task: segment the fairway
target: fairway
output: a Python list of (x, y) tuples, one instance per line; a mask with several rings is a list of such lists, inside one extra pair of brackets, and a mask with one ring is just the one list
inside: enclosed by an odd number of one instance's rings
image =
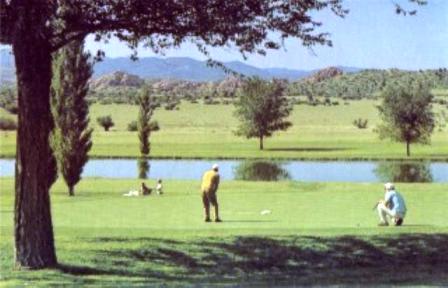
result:
[[(403, 227), (377, 227), (377, 216), (372, 206), (383, 194), (381, 183), (359, 184), (344, 183), (256, 182), (223, 181), (218, 194), (223, 223), (204, 223), (198, 181), (165, 181), (165, 196), (123, 197), (124, 192), (138, 187), (138, 180), (85, 179), (78, 185), (75, 197), (69, 197), (60, 180), (52, 188), (52, 210), (59, 261), (61, 265), (58, 269), (26, 273), (12, 271), (12, 239), (9, 235), (12, 229), (13, 179), (4, 177), (1, 181), (1, 258), (2, 282), (12, 286), (39, 279), (39, 285), (58, 284), (76, 284), (109, 285), (116, 282), (122, 285), (150, 283), (158, 284), (185, 285), (215, 283), (256, 285), (260, 283), (333, 284), (347, 284), (362, 283), (391, 284), (446, 283), (448, 237), (447, 184), (398, 184), (398, 189), (405, 197), (409, 211)], [(400, 264), (400, 273), (391, 273), (392, 266)], [(264, 215), (259, 212), (269, 209), (272, 213)], [(152, 179), (150, 186), (156, 186)]]
[[(374, 130), (379, 121), (376, 106), (378, 102), (372, 100), (349, 101), (347, 106), (342, 101), (336, 106), (324, 106), (296, 105), (289, 120), (294, 124), (289, 130), (275, 133), (273, 137), (265, 139), (265, 151), (258, 150), (258, 140), (237, 137), (234, 133), (239, 123), (233, 114), (234, 109), (233, 105), (207, 105), (184, 102), (179, 106), (179, 110), (167, 111), (161, 108), (157, 109), (151, 119), (158, 120), (161, 130), (151, 134), (151, 158), (255, 158), (306, 159), (352, 159), (356, 160), (385, 159), (406, 159), (405, 144), (380, 140)], [(92, 149), (89, 153), (91, 157), (136, 157), (140, 156), (137, 132), (126, 132), (127, 125), (138, 118), (138, 106), (119, 104), (105, 105), (93, 104), (91, 108), (91, 124), (94, 128)], [(440, 131), (436, 128), (432, 136), (431, 145), (411, 145), (411, 159), (425, 159), (448, 160), (448, 131), (446, 127)], [(0, 134), (1, 156), (12, 157), (15, 153), (16, 142), (15, 132), (2, 132)], [(96, 117), (106, 115), (111, 115), (115, 123), (110, 132), (105, 132), (96, 122)], [(351, 123), (358, 118), (368, 119), (368, 129), (358, 129)], [(442, 107), (434, 105), (435, 113)], [(4, 115), (6, 111), (0, 111), (0, 115)]]

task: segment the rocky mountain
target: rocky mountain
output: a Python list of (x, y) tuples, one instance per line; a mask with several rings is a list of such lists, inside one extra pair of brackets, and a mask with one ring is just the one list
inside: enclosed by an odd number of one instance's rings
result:
[(89, 86), (94, 89), (100, 89), (119, 86), (122, 87), (133, 87), (138, 88), (142, 86), (145, 82), (143, 79), (136, 75), (129, 74), (122, 71), (116, 71), (110, 74), (104, 75), (92, 80)]
[(327, 67), (329, 68), (322, 69), (314, 73), (310, 76), (309, 76), (302, 80), (308, 81), (315, 82), (321, 82), (328, 79), (344, 74), (344, 73), (343, 69), (336, 67)]
[[(136, 61), (133, 61), (126, 57), (121, 57), (117, 58), (106, 58), (94, 66), (94, 78), (120, 71), (135, 75), (145, 79), (170, 79), (194, 81), (217, 81), (225, 79), (228, 75), (220, 67), (209, 67), (205, 61), (199, 61), (191, 58), (183, 57), (162, 58), (150, 57), (143, 57)], [(291, 80), (295, 80), (303, 78), (313, 74), (316, 70), (309, 71), (278, 68), (259, 68), (237, 61), (233, 61), (222, 63), (228, 68), (234, 71), (247, 76), (257, 76), (265, 79), (280, 78)], [(13, 56), (10, 49), (0, 49), (0, 79), (2, 84), (15, 82), (15, 70)], [(356, 72), (362, 70), (357, 68), (339, 67), (345, 72)]]

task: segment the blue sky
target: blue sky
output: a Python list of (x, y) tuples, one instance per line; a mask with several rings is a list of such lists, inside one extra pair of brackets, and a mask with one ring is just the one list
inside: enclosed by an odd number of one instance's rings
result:
[[(394, 2), (409, 6), (408, 0), (346, 0), (344, 6), (350, 10), (349, 14), (344, 20), (335, 16), (329, 11), (321, 11), (314, 14), (316, 19), (322, 21), (323, 25), (320, 30), (331, 33), (333, 47), (314, 46), (313, 53), (308, 49), (303, 48), (297, 39), (288, 39), (285, 43), (285, 47), (276, 51), (272, 50), (268, 52), (267, 56), (250, 55), (245, 63), (259, 67), (280, 67), (294, 69), (315, 69), (338, 65), (366, 68), (395, 68), (416, 70), (443, 67), (448, 67), (448, 0), (428, 0), (428, 5), (420, 7), (416, 16), (400, 16), (395, 13)], [(108, 57), (128, 57), (132, 52), (122, 43), (113, 39), (107, 44), (94, 42), (92, 37), (88, 37), (86, 47), (94, 53), (98, 49), (103, 49)], [(204, 56), (196, 50), (195, 46), (190, 44), (184, 44), (179, 49), (166, 50), (165, 57), (190, 57), (200, 60), (205, 60)], [(244, 60), (236, 50), (231, 48), (218, 48), (210, 50), (213, 58), (222, 61)], [(163, 57), (147, 49), (140, 48), (139, 57), (152, 56)]]
[[(400, 16), (395, 13), (393, 0), (347, 0), (344, 6), (350, 10), (349, 14), (344, 20), (335, 16), (329, 11), (315, 13), (316, 18), (323, 22), (322, 31), (330, 32), (333, 43), (333, 47), (316, 46), (313, 53), (301, 46), (299, 41), (295, 39), (288, 39), (285, 44), (285, 48), (277, 51), (269, 51), (268, 56), (251, 55), (245, 62), (258, 67), (281, 67), (295, 69), (314, 69), (335, 65), (352, 66), (364, 68), (381, 68), (422, 69), (444, 67), (448, 67), (448, 0), (429, 0), (428, 5), (420, 7), (416, 16)], [(108, 45), (95, 43), (90, 36), (86, 45), (90, 50), (103, 49), (108, 57), (129, 56), (131, 52), (123, 44), (113, 40)], [(206, 58), (190, 44), (184, 44), (179, 49), (166, 50), (165, 57), (190, 57), (201, 60)], [(222, 61), (244, 60), (235, 49), (227, 48), (211, 49), (213, 58)], [(148, 49), (139, 49), (139, 57), (158, 56)], [(410, 7), (408, 2), (403, 0), (394, 1)]]

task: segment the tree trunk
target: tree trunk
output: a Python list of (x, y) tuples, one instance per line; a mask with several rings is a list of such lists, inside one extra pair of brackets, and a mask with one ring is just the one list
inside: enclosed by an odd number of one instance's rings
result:
[(408, 140), (406, 143), (406, 149), (408, 158), (410, 155), (410, 143)]
[(263, 136), (260, 136), (259, 139), (259, 149), (262, 150), (264, 149), (263, 140)]
[(69, 187), (69, 196), (75, 196), (74, 191), (74, 186), (72, 185), (70, 186)]
[(40, 39), (38, 33), (28, 32), (37, 30), (30, 27), (33, 23), (31, 15), (21, 15), (23, 28), (15, 36), (13, 47), (15, 57), (18, 88), (18, 124), (15, 173), (15, 206), (14, 223), (15, 245), (15, 263), (17, 268), (35, 269), (51, 267), (57, 264), (54, 243), (49, 190), (56, 177), (56, 163), (49, 145), (49, 134), (53, 126), (53, 122), (50, 111), (50, 98), (49, 92), (51, 80), (51, 56), (48, 43)]

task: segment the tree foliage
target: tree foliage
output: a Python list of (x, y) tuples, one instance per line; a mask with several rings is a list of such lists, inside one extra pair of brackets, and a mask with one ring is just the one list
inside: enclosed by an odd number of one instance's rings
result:
[(4, 109), (13, 114), (17, 114), (18, 110), (17, 99), (17, 92), (15, 88), (16, 87), (2, 87), (0, 90), (0, 107), (4, 108)]
[(395, 141), (406, 143), (407, 156), (410, 156), (410, 143), (430, 144), (430, 137), (435, 125), (434, 116), (431, 103), (433, 98), (428, 83), (425, 82), (418, 78), (410, 78), (404, 83), (397, 83), (394, 85), (388, 85), (383, 92), (382, 97), (382, 103), (378, 107), (380, 116), (382, 123), (377, 128), (380, 138), (389, 138)]
[(237, 135), (244, 136), (248, 138), (259, 138), (260, 146), (261, 151), (263, 148), (263, 138), (272, 136), (273, 132), (280, 130), (286, 130), (292, 125), (291, 122), (285, 120), (289, 115), (292, 109), (288, 102), (287, 98), (283, 96), (284, 84), (276, 79), (271, 82), (267, 82), (257, 78), (250, 78), (241, 87), (241, 94), (238, 100), (234, 104), (236, 108), (235, 114), (241, 121), (236, 133)]
[(363, 70), (355, 73), (346, 73), (333, 77), (329, 77), (320, 81), (316, 77), (316, 75), (291, 83), (288, 87), (288, 95), (306, 95), (311, 103), (318, 97), (332, 97), (355, 100), (366, 99), (373, 99), (378, 97), (386, 86), (390, 84), (394, 85), (401, 82), (406, 83), (409, 77), (418, 77), (423, 79), (433, 88), (448, 88), (448, 71), (444, 68), (439, 69), (415, 71), (406, 71), (395, 69), (386, 70), (372, 69)]
[(97, 118), (97, 123), (101, 126), (103, 127), (106, 132), (110, 130), (109, 129), (115, 125), (115, 123), (113, 121), (111, 116), (109, 115), (105, 115), (107, 116), (101, 116)]
[(149, 155), (150, 151), (150, 143), (149, 139), (151, 131), (149, 124), (153, 113), (153, 107), (151, 101), (151, 97), (149, 89), (146, 85), (141, 89), (141, 93), (139, 97), (139, 105), (140, 107), (138, 117), (137, 126), (138, 134), (140, 145), (140, 151), (143, 156)]
[(55, 57), (53, 65), (53, 71), (54, 71), (51, 90), (51, 105), (55, 126), (51, 134), (50, 143), (57, 162), (58, 168), (63, 178), (69, 189), (69, 195), (74, 197), (74, 186), (80, 181), (83, 168), (88, 159), (88, 153), (92, 145), (91, 139), (92, 129), (87, 127), (89, 123), (88, 112), (88, 105), (85, 98), (88, 91), (88, 82), (93, 72), (92, 65), (89, 61), (90, 54), (83, 53), (83, 43), (76, 41), (67, 46), (58, 53)]

